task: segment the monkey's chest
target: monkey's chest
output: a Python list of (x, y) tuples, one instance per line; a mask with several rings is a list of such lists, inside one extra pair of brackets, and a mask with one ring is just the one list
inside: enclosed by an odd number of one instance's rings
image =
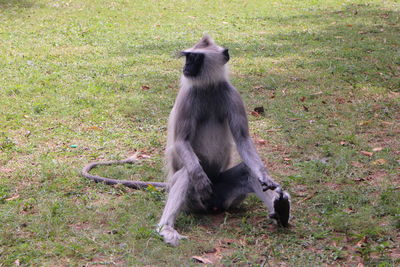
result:
[(195, 152), (198, 157), (203, 168), (210, 168), (214, 171), (218, 172), (224, 169), (229, 162), (232, 144), (233, 144), (232, 137), (228, 125), (226, 121), (221, 122), (215, 119), (213, 120), (209, 120), (200, 125), (196, 128), (196, 133), (194, 138), (192, 142), (192, 146)]

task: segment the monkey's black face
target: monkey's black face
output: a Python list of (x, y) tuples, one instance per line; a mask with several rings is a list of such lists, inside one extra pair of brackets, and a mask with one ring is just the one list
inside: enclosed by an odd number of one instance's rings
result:
[(187, 77), (194, 77), (198, 76), (200, 72), (204, 62), (205, 55), (202, 53), (182, 52), (182, 55), (186, 56), (186, 61), (185, 65), (183, 69), (183, 74)]

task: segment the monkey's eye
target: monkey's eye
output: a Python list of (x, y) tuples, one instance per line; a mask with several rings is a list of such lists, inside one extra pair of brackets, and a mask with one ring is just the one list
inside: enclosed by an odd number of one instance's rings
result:
[(191, 61), (195, 60), (196, 56), (196, 54), (187, 52), (185, 55), (187, 60)]
[(204, 58), (204, 54), (200, 53), (194, 53), (186, 52), (186, 54), (185, 54), (187, 62), (193, 63), (196, 64), (201, 64), (203, 62)]

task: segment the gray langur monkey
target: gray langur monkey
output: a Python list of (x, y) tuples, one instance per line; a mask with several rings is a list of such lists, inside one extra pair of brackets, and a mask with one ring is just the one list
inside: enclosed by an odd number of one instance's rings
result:
[[(181, 87), (169, 117), (166, 153), (167, 183), (131, 181), (111, 179), (89, 174), (90, 170), (99, 165), (121, 164), (135, 162), (132, 158), (121, 161), (95, 162), (83, 167), (82, 175), (97, 182), (103, 182), (107, 184), (121, 184), (137, 189), (143, 188), (150, 184), (156, 187), (168, 187), (167, 201), (157, 229), (165, 242), (174, 246), (178, 245), (180, 239), (187, 238), (178, 233), (174, 228), (175, 221), (180, 211), (205, 212), (217, 212), (225, 210), (237, 205), (244, 200), (247, 194), (252, 193), (262, 200), (268, 211), (269, 217), (276, 220), (280, 226), (288, 226), (290, 211), (290, 195), (281, 189), (280, 185), (273, 181), (258, 155), (249, 134), (248, 122), (243, 102), (238, 92), (228, 81), (226, 64), (230, 58), (228, 50), (218, 45), (206, 34), (200, 41), (191, 48), (184, 50), (179, 54), (186, 59), (181, 80)], [(230, 169), (231, 158), (235, 143), (242, 162)]]
[[(238, 92), (228, 81), (226, 64), (230, 58), (228, 50), (218, 45), (206, 34), (200, 41), (191, 48), (185, 50), (180, 53), (186, 60), (181, 79), (181, 87), (170, 115), (168, 125), (168, 135), (166, 153), (169, 192), (166, 205), (158, 226), (158, 232), (163, 237), (165, 242), (174, 246), (179, 245), (179, 240), (186, 237), (179, 234), (174, 228), (174, 223), (181, 210), (199, 212), (212, 212), (225, 210), (240, 203), (248, 193), (253, 193), (262, 200), (268, 210), (270, 218), (276, 219), (281, 226), (288, 226), (290, 207), (290, 197), (278, 184), (273, 181), (258, 155), (249, 134), (248, 122), (243, 102)], [(228, 169), (231, 159), (234, 143), (242, 160), (240, 164)]]

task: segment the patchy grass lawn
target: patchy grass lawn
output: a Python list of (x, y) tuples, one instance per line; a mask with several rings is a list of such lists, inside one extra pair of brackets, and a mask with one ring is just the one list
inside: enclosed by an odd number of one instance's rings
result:
[[(43, 266), (86, 265), (196, 265), (191, 256), (199, 256), (221, 265), (277, 265), (310, 266), (329, 264), (390, 266), (400, 264), (400, 123), (400, 6), (398, 1), (319, 1), (315, 0), (257, 1), (126, 1), (0, 0), (0, 266), (23, 265)], [(165, 245), (154, 231), (165, 200), (165, 193), (149, 189), (145, 192), (93, 183), (82, 178), (79, 173), (83, 165), (92, 160), (120, 159), (137, 152), (151, 156), (137, 165), (97, 169), (99, 173), (121, 178), (161, 181), (167, 117), (178, 89), (182, 61), (174, 57), (175, 52), (193, 45), (205, 30), (231, 51), (232, 82), (240, 90), (248, 108), (251, 130), (259, 151), (273, 174), (292, 194), (293, 216), (291, 229), (277, 229), (266, 217), (266, 211), (255, 197), (249, 197), (240, 209), (213, 216), (181, 215), (177, 223), (178, 230), (191, 238), (176, 249)], [(252, 116), (251, 111), (258, 106), (264, 106), (266, 113), (261, 116)]]

